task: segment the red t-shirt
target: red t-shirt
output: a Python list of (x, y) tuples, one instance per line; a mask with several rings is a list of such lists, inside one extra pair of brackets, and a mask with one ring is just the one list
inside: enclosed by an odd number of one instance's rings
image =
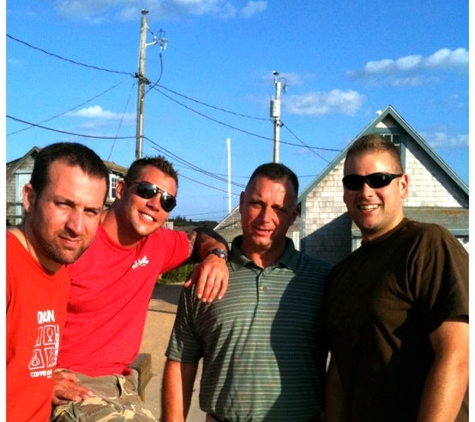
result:
[(135, 358), (140, 348), (150, 298), (158, 276), (184, 263), (189, 256), (189, 242), (186, 234), (163, 228), (146, 237), (133, 248), (122, 247), (111, 240), (101, 225), (89, 249), (73, 264), (67, 267), (71, 278), (71, 293), (69, 298), (67, 319), (59, 356), (58, 367), (93, 376), (117, 374), (129, 374), (128, 366)]
[(6, 278), (6, 325), (7, 333), (6, 340), (7, 374), (6, 378), (7, 406), (7, 422), (48, 422), (51, 411), (51, 399), (53, 387), (53, 375), (57, 359), (61, 331), (64, 326), (70, 281), (67, 271), (63, 267), (55, 275), (47, 275), (39, 263), (27, 251), (15, 235), (7, 231)]

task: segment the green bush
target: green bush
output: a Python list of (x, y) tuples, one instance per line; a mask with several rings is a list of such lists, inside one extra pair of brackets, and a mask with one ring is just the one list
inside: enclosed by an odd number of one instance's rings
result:
[(188, 264), (177, 268), (169, 272), (163, 274), (157, 282), (163, 284), (169, 284), (174, 283), (185, 282), (188, 276), (191, 272), (196, 264)]

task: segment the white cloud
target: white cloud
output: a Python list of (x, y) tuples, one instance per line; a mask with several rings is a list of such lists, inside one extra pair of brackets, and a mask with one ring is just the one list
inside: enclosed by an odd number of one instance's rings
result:
[(109, 4), (106, 2), (99, 2), (92, 0), (57, 0), (55, 4), (60, 15), (69, 18), (86, 20), (95, 23), (100, 23), (106, 20), (102, 13), (107, 11)]
[(436, 148), (463, 148), (468, 147), (469, 141), (468, 134), (460, 134), (450, 135), (446, 132), (442, 130), (438, 131), (435, 131), (431, 133), (421, 133), (421, 136), (429, 143), (431, 147)]
[(321, 117), (325, 115), (334, 114), (340, 114), (353, 116), (361, 107), (364, 101), (364, 96), (353, 90), (343, 91), (336, 89), (329, 92), (315, 92), (302, 95), (294, 95), (288, 96), (283, 99), (282, 104), (286, 111), (292, 114)]
[(417, 86), (428, 85), (439, 81), (439, 78), (422, 75), (416, 75), (412, 76), (401, 76), (399, 77), (395, 76), (386, 78), (380, 82), (381, 84), (385, 82), (390, 85), (396, 87), (412, 87)]
[(235, 6), (231, 0), (145, 0), (139, 3), (135, 0), (108, 0), (104, 1), (90, 0), (56, 0), (56, 8), (61, 15), (72, 19), (79, 19), (86, 20), (93, 23), (99, 23), (112, 18), (112, 15), (119, 19), (125, 20), (136, 19), (140, 16), (141, 10), (145, 9), (149, 11), (149, 21), (156, 17), (163, 18), (182, 15), (192, 15), (196, 16), (211, 15), (225, 19), (229, 19), (237, 17), (249, 18), (264, 11), (267, 7), (267, 1), (260, 0), (254, 1), (249, 1), (241, 8)]
[(267, 7), (267, 1), (249, 1), (241, 10), (240, 14), (245, 18), (249, 18), (255, 15), (263, 12)]
[(353, 70), (347, 72), (347, 76), (351, 78), (360, 78), (368, 80), (371, 85), (379, 85), (385, 83), (395, 86), (411, 86), (432, 83), (438, 79), (426, 76), (428, 71), (440, 69), (468, 69), (468, 51), (463, 48), (452, 50), (444, 48), (437, 51), (433, 54), (427, 57), (420, 55), (410, 55), (395, 59), (384, 59), (377, 61), (370, 61), (361, 69)]
[(468, 66), (469, 55), (467, 50), (463, 48), (459, 48), (453, 51), (445, 48), (438, 51), (426, 59), (424, 65), (428, 68), (455, 68), (464, 67)]
[(7, 60), (7, 64), (9, 65), (16, 66), (20, 66), (22, 62), (18, 59), (14, 58), (8, 58)]
[(97, 120), (111, 122), (116, 122), (120, 121), (127, 122), (133, 121), (135, 119), (135, 115), (130, 113), (120, 114), (116, 113), (112, 111), (105, 110), (100, 106), (92, 106), (90, 107), (84, 108), (77, 111), (69, 112), (68, 111), (67, 116), (84, 118)]

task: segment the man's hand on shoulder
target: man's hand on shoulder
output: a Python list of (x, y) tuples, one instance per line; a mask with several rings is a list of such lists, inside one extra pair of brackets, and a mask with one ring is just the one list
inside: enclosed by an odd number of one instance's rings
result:
[(54, 387), (52, 397), (52, 402), (53, 406), (63, 405), (69, 401), (81, 401), (93, 396), (92, 392), (78, 383), (78, 379), (74, 373), (63, 370), (57, 370), (54, 375)]
[(210, 229), (202, 227), (198, 227), (189, 231), (188, 236), (190, 247), (190, 256), (191, 262), (199, 262), (184, 285), (185, 289), (193, 284), (197, 284), (196, 291), (196, 297), (205, 303), (210, 303), (216, 298), (220, 300), (224, 295), (228, 287), (229, 271), (226, 263), (227, 261), (228, 249), (225, 239), (214, 231)]
[(226, 292), (228, 286), (229, 272), (226, 262), (226, 260), (211, 252), (202, 262), (197, 265), (184, 285), (185, 288), (189, 287), (193, 284), (197, 283), (196, 292), (196, 297), (205, 303), (210, 303), (216, 298), (220, 301)]

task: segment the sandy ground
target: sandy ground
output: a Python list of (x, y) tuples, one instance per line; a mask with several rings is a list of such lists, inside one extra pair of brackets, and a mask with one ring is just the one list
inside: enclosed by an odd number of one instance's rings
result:
[[(155, 288), (150, 302), (144, 334), (140, 352), (152, 353), (152, 370), (154, 374), (145, 391), (145, 400), (158, 420), (161, 412), (161, 387), (163, 372), (165, 361), (165, 352), (175, 317), (178, 300), (182, 286), (181, 284), (165, 285), (157, 284)], [(205, 414), (199, 409), (198, 400), (200, 371), (198, 371), (192, 402), (187, 422), (204, 422), (205, 418)]]

